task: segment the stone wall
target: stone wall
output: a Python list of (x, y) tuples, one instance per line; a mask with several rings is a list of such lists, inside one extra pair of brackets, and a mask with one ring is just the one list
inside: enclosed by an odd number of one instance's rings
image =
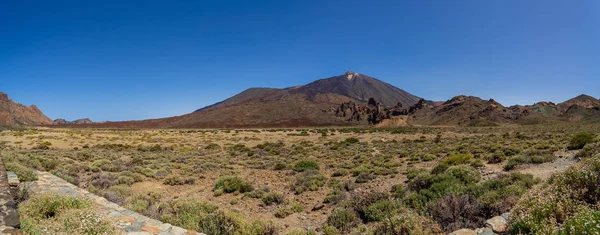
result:
[(178, 227), (153, 219), (147, 217), (122, 207), (105, 199), (69, 183), (62, 179), (47, 172), (43, 172), (37, 171), (38, 181), (22, 183), (20, 187), (25, 187), (31, 195), (43, 193), (55, 193), (65, 195), (80, 196), (84, 196), (92, 200), (99, 212), (114, 222), (115, 226), (121, 230), (122, 234), (135, 235), (151, 235), (155, 234), (162, 235), (206, 235), (192, 230), (188, 230)]

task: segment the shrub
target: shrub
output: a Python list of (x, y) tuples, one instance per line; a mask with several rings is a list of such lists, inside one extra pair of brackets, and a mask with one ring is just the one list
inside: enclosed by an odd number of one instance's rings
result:
[(166, 177), (163, 183), (167, 185), (183, 185), (184, 183), (184, 182), (179, 176), (173, 175), (169, 175), (171, 176)]
[(132, 198), (129, 204), (130, 204), (129, 209), (130, 207), (130, 210), (140, 213), (142, 213), (146, 211), (150, 205), (151, 204), (151, 200), (147, 197), (145, 196), (139, 195), (132, 197)]
[(455, 154), (457, 155), (452, 155), (441, 160), (441, 162), (445, 163), (449, 165), (454, 165), (467, 164), (473, 159), (473, 155), (469, 154)]
[(358, 183), (365, 183), (370, 181), (374, 179), (376, 177), (369, 173), (362, 173), (358, 175), (355, 182)]
[(303, 211), (304, 211), (304, 207), (302, 205), (298, 204), (295, 204), (290, 207), (286, 208), (282, 208), (278, 209), (275, 213), (275, 217), (280, 218), (285, 218), (290, 215), (295, 213), (299, 213)]
[(209, 214), (214, 212), (218, 210), (217, 206), (197, 198), (186, 198), (184, 199), (179, 199), (173, 202), (169, 205), (171, 213), (163, 215), (161, 219), (166, 223), (169, 223), (178, 226), (190, 229), (193, 229), (197, 231), (201, 231), (201, 224), (205, 217)]
[(133, 177), (123, 176), (119, 176), (117, 182), (117, 184), (122, 184), (131, 185), (135, 183), (135, 179), (131, 178)]
[(348, 171), (344, 169), (339, 169), (335, 170), (332, 174), (332, 177), (340, 177), (348, 175)]
[(317, 171), (315, 170), (311, 170), (302, 173), (296, 177), (296, 181), (294, 185), (292, 185), (292, 189), (294, 190), (296, 194), (300, 194), (306, 191), (316, 191), (321, 187), (325, 185), (325, 177)]
[(117, 184), (117, 180), (116, 177), (109, 175), (101, 173), (95, 173), (97, 174), (93, 174), (90, 178), (90, 184), (99, 189), (103, 190), (108, 188)]
[(477, 199), (469, 195), (450, 195), (441, 199), (429, 207), (429, 211), (433, 219), (444, 228), (447, 233), (464, 228), (477, 228), (483, 226), (486, 219), (485, 215), (483, 211), (484, 209)]
[(221, 190), (225, 193), (232, 193), (236, 192), (241, 193), (250, 192), (254, 190), (252, 185), (250, 183), (243, 181), (240, 177), (234, 176), (236, 177), (224, 177), (219, 179), (215, 184), (213, 191)]
[(297, 172), (302, 172), (312, 170), (319, 170), (320, 168), (317, 162), (313, 160), (303, 160), (298, 162), (293, 166), (293, 168), (292, 169)]
[(356, 226), (359, 221), (359, 220), (356, 214), (352, 211), (345, 209), (336, 209), (331, 213), (327, 219), (327, 224), (336, 228), (342, 231), (343, 232), (347, 232), (351, 230), (352, 228)]
[(455, 166), (448, 168), (445, 172), (445, 173), (450, 175), (468, 185), (469, 184), (473, 184), (479, 182), (480, 178), (481, 178), (479, 172), (469, 166)]
[(391, 187), (391, 191), (390, 192), (393, 198), (400, 199), (404, 197), (405, 195), (405, 189), (404, 185), (400, 184), (396, 184)]
[(268, 192), (270, 193), (265, 193), (262, 197), (262, 203), (265, 205), (279, 204), (283, 203), (284, 199), (284, 197), (282, 193), (274, 192)]
[(327, 226), (323, 228), (323, 234), (326, 235), (341, 235), (340, 231), (335, 227), (333, 226)]
[(53, 194), (40, 194), (31, 198), (19, 206), (19, 212), (21, 220), (21, 229), (27, 234), (115, 234), (116, 230), (110, 221), (105, 219), (98, 213), (93, 210), (91, 201), (86, 198), (72, 197)]
[(593, 143), (595, 140), (596, 135), (592, 133), (582, 132), (583, 133), (578, 133), (572, 136), (569, 143), (567, 147), (568, 149), (573, 150), (582, 149), (586, 144)]
[(357, 138), (351, 137), (344, 140), (344, 142), (348, 144), (360, 143), (359, 142), (361, 141)]
[(274, 165), (273, 170), (285, 170), (287, 168), (287, 164), (280, 162), (279, 162)]
[(241, 230), (243, 227), (242, 221), (240, 221), (238, 217), (233, 214), (228, 214), (222, 211), (217, 211), (207, 215), (200, 223), (200, 231), (207, 234), (235, 235), (237, 230)]
[(376, 222), (389, 221), (394, 217), (404, 212), (405, 210), (400, 201), (392, 200), (384, 200), (386, 201), (381, 201), (370, 204), (364, 211), (365, 222)]

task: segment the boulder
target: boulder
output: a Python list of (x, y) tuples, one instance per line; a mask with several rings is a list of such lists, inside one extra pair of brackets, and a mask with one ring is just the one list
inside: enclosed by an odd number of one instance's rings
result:
[(497, 233), (501, 233), (505, 231), (507, 227), (507, 221), (504, 217), (500, 216), (496, 216), (486, 221), (486, 226), (490, 228), (495, 232)]
[(477, 233), (479, 235), (493, 235), (495, 234), (492, 229), (488, 228), (483, 228), (485, 229), (480, 229), (482, 230)]
[(322, 209), (326, 206), (322, 203), (319, 203), (315, 205), (312, 209), (312, 211), (317, 211)]
[(477, 234), (474, 230), (468, 229), (460, 229), (462, 230), (458, 230), (451, 233), (448, 235), (477, 235)]

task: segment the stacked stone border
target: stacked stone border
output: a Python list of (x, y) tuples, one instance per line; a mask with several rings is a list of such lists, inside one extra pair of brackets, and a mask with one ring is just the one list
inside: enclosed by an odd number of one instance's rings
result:
[(46, 193), (56, 193), (61, 195), (78, 196), (83, 196), (92, 200), (100, 213), (114, 222), (115, 226), (125, 234), (130, 235), (206, 235), (192, 230), (188, 230), (165, 223), (158, 220), (152, 219), (135, 212), (122, 207), (102, 197), (95, 195), (68, 182), (48, 172), (36, 171), (38, 181), (21, 183), (20, 187), (27, 189), (31, 195)]

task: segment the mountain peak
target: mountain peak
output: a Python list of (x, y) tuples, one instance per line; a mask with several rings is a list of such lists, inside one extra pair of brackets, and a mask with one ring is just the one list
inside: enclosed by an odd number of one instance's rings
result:
[(587, 108), (598, 107), (600, 107), (600, 100), (597, 99), (591, 96), (584, 94), (582, 94), (578, 96), (559, 104), (561, 106), (564, 108), (575, 105)]
[(341, 76), (346, 76), (347, 79), (351, 81), (360, 74), (356, 73), (355, 73), (349, 70), (350, 71), (348, 71)]

